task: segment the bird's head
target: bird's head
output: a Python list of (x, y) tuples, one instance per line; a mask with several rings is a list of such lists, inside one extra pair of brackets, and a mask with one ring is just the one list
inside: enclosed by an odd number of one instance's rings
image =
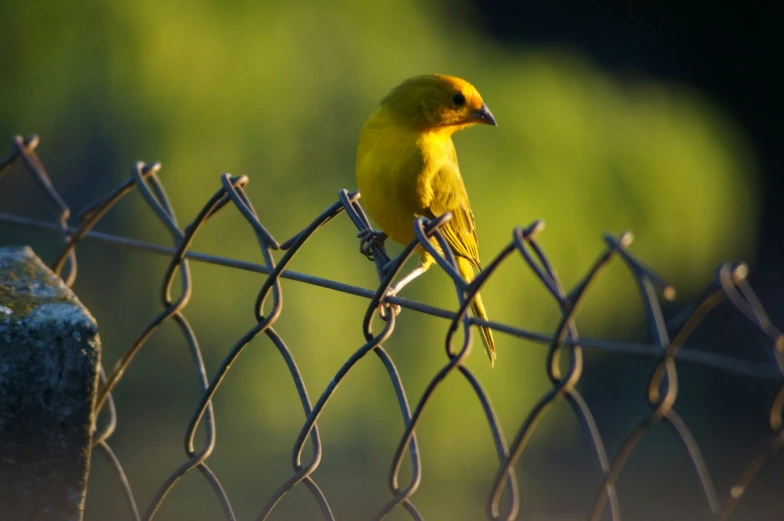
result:
[(420, 131), (443, 129), (452, 131), (475, 124), (487, 124), (495, 126), (496, 121), (475, 87), (466, 81), (456, 77), (438, 74), (411, 77), (394, 88), (379, 103), (399, 122)]

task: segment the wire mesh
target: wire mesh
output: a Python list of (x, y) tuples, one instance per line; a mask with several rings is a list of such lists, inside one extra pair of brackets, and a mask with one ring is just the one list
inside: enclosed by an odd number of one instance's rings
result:
[[(160, 287), (160, 310), (125, 351), (108, 374), (101, 368), (92, 444), (110, 465), (124, 492), (126, 508), (134, 520), (152, 520), (168, 495), (186, 473), (196, 470), (210, 486), (226, 520), (236, 519), (229, 497), (208, 464), (216, 443), (214, 398), (237, 357), (255, 336), (266, 335), (282, 356), (297, 391), (305, 419), (291, 451), (291, 473), (261, 507), (256, 519), (267, 519), (283, 497), (299, 484), (305, 486), (326, 520), (335, 519), (328, 500), (312, 476), (324, 456), (317, 423), (337, 387), (361, 359), (372, 352), (380, 360), (396, 394), (403, 431), (392, 458), (388, 478), (390, 499), (378, 509), (375, 519), (383, 519), (398, 507), (414, 520), (424, 519), (413, 500), (422, 480), (422, 461), (415, 431), (435, 391), (454, 372), (467, 381), (480, 405), (491, 433), (499, 464), (486, 501), (486, 517), (493, 520), (517, 520), (522, 499), (514, 469), (542, 415), (561, 396), (580, 423), (602, 477), (587, 519), (597, 521), (607, 515), (614, 521), (622, 519), (616, 485), (623, 467), (653, 424), (664, 423), (682, 444), (694, 468), (708, 508), (715, 520), (728, 520), (754, 478), (784, 443), (784, 335), (773, 324), (747, 281), (748, 270), (745, 264), (722, 264), (701, 297), (665, 322), (661, 301), (674, 299), (675, 290), (648, 266), (629, 252), (632, 234), (604, 235), (605, 249), (574, 288), (565, 289), (537, 238), (544, 228), (541, 220), (513, 230), (512, 239), (471, 284), (463, 281), (456, 268), (456, 261), (439, 229), (452, 217), (448, 213), (433, 220), (418, 218), (413, 222), (416, 238), (391, 260), (381, 245), (373, 244), (370, 259), (376, 264), (379, 287), (366, 289), (286, 269), (293, 258), (317, 231), (344, 212), (360, 233), (371, 228), (357, 192), (339, 191), (338, 200), (294, 236), (281, 243), (264, 227), (244, 190), (249, 178), (222, 174), (219, 188), (187, 226), (180, 226), (158, 175), (160, 164), (135, 163), (128, 179), (113, 191), (101, 197), (78, 214), (78, 225), (71, 226), (71, 210), (55, 189), (35, 150), (39, 142), (37, 135), (25, 139), (14, 137), (10, 154), (0, 162), (0, 180), (18, 160), (45, 193), (58, 215), (54, 223), (0, 212), (0, 223), (57, 231), (64, 242), (51, 267), (71, 287), (77, 276), (76, 246), (85, 238), (165, 256), (170, 260)], [(111, 394), (153, 332), (168, 320), (176, 324), (190, 352), (194, 375), (202, 394), (185, 432), (185, 459), (158, 488), (147, 507), (141, 510), (121, 463), (109, 443), (117, 428), (117, 411)], [(770, 437), (724, 493), (717, 491), (698, 444), (686, 423), (676, 411), (679, 363), (691, 363), (774, 382), (778, 388), (769, 408)], [(292, 352), (274, 327), (283, 310), (281, 280), (287, 278), (370, 299), (362, 321), (365, 343), (349, 357), (313, 403)], [(543, 394), (508, 443), (487, 391), (464, 363), (472, 347), (473, 327), (480, 324), (514, 336), (548, 345), (547, 373), (552, 387)], [(184, 312), (192, 293), (191, 260), (266, 274), (254, 305), (256, 324), (237, 339), (214, 375), (207, 372), (199, 342)], [(583, 373), (584, 348), (654, 357), (657, 363), (648, 383), (649, 413), (630, 431), (615, 456), (609, 455), (591, 409), (577, 388)], [(553, 298), (561, 311), (560, 323), (550, 335), (469, 316), (467, 310), (472, 298), (505, 261), (519, 257)], [(617, 257), (636, 281), (652, 343), (633, 343), (580, 337), (573, 314), (602, 269)], [(383, 346), (395, 331), (396, 313), (389, 311), (394, 306), (450, 320), (445, 342), (446, 363), (430, 380), (422, 395), (410, 400), (394, 362)], [(767, 364), (701, 351), (680, 349), (697, 326), (718, 304), (725, 300), (770, 339)], [(420, 249), (428, 251), (453, 283), (459, 304), (456, 310), (442, 309), (385, 293), (408, 259)], [(264, 261), (260, 264), (191, 251), (194, 238), (207, 222), (227, 206), (239, 211), (252, 229)], [(174, 246), (168, 247), (92, 230), (119, 201), (136, 190), (168, 230)], [(407, 456), (411, 466), (410, 479), (401, 480), (401, 469)], [(173, 294), (174, 280), (179, 277), (179, 294)], [(195, 443), (199, 431), (203, 432), (203, 444)], [(278, 261), (272, 252), (283, 251)]]

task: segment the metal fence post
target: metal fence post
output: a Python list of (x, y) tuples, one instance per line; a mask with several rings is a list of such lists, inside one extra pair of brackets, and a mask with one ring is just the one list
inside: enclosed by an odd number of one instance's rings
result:
[(44, 265), (29, 247), (0, 248), (0, 518), (10, 520), (61, 521), (82, 520), (90, 457), (91, 435), (100, 353), (100, 342), (96, 322), (70, 289)]

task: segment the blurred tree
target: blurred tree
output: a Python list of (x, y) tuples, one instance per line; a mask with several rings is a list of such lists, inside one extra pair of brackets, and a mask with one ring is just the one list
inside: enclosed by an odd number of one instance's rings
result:
[[(509, 241), (512, 227), (541, 217), (548, 225), (542, 239), (567, 284), (575, 282), (602, 248), (600, 232), (632, 229), (639, 240), (635, 250), (687, 294), (703, 286), (718, 261), (748, 254), (754, 243), (757, 197), (753, 154), (745, 137), (726, 114), (700, 93), (683, 85), (646, 78), (621, 80), (571, 48), (555, 45), (508, 51), (459, 20), (466, 5), (447, 2), (235, 2), (130, 0), (70, 3), (37, 1), (0, 3), (1, 34), (0, 135), (37, 131), (42, 137), (41, 154), (56, 183), (73, 201), (88, 202), (126, 178), (129, 165), (140, 159), (163, 162), (161, 177), (184, 225), (217, 188), (221, 171), (250, 176), (249, 193), (264, 223), (279, 240), (290, 237), (336, 199), (338, 188), (354, 188), (354, 150), (359, 127), (386, 90), (410, 74), (440, 71), (465, 77), (478, 87), (499, 121), (498, 129), (473, 129), (455, 138), (481, 236), (485, 263)], [(239, 517), (248, 519), (287, 474), (287, 453), (304, 418), (282, 363), (265, 340), (256, 340), (217, 396), (220, 441), (213, 465), (235, 500)], [(338, 512), (364, 518), (386, 497), (382, 476), (402, 427), (390, 389), (376, 360), (363, 362), (330, 403), (321, 423), (327, 454), (319, 473), (325, 493), (337, 498)], [(196, 385), (182, 373), (190, 362), (173, 326), (156, 335), (118, 389), (123, 427), (115, 439), (143, 503), (181, 459), (179, 439), (197, 399)], [(419, 432), (427, 474), (417, 505), (446, 519), (476, 519), (484, 494), (475, 484), (493, 474), (493, 454), (480, 410), (464, 382), (451, 379), (429, 407)], [(294, 351), (314, 400), (343, 361), (363, 342), (359, 323), (366, 301), (287, 282), (285, 308), (278, 329)], [(157, 310), (155, 287), (166, 264), (130, 254), (119, 261), (119, 273), (98, 254), (84, 258), (77, 290), (102, 325), (108, 366)], [(195, 323), (212, 368), (252, 322), (252, 305), (261, 277), (194, 265), (195, 293), (186, 313)], [(542, 369), (544, 351), (501, 336), (497, 369), (491, 372), (480, 352), (472, 358), (508, 428), (517, 424), (547, 384)], [(491, 318), (541, 330), (553, 328), (557, 311), (518, 260), (511, 261), (484, 292)], [(358, 254), (352, 225), (342, 218), (324, 229), (298, 256), (292, 268), (364, 286), (374, 286), (374, 267)], [(445, 323), (405, 313), (388, 348), (399, 364), (413, 403), (442, 362)], [(580, 317), (593, 335), (640, 320), (633, 288), (618, 268), (598, 283)], [(228, 209), (197, 236), (196, 249), (261, 262), (252, 231), (236, 212)], [(118, 230), (168, 245), (170, 238), (137, 196), (116, 210), (113, 222)], [(455, 306), (447, 277), (430, 274), (406, 289), (406, 295), (442, 306)], [(195, 518), (210, 501), (177, 491), (166, 503), (162, 518)], [(99, 497), (109, 484), (94, 483), (92, 516), (103, 519), (110, 505)], [(163, 420), (147, 410), (151, 398), (167, 413)], [(11, 193), (0, 186), (0, 205), (13, 204)], [(11, 232), (0, 226), (2, 243)]]

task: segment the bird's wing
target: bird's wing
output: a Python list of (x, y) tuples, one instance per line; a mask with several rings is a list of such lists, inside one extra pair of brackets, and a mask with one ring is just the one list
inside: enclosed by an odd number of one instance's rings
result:
[(430, 187), (432, 191), (432, 197), (427, 208), (430, 218), (435, 218), (447, 212), (452, 212), (452, 219), (441, 229), (444, 236), (451, 247), (455, 255), (468, 259), (476, 268), (480, 269), (477, 234), (473, 215), (464, 183), (459, 171), (456, 161), (448, 161), (434, 174), (430, 181)]

